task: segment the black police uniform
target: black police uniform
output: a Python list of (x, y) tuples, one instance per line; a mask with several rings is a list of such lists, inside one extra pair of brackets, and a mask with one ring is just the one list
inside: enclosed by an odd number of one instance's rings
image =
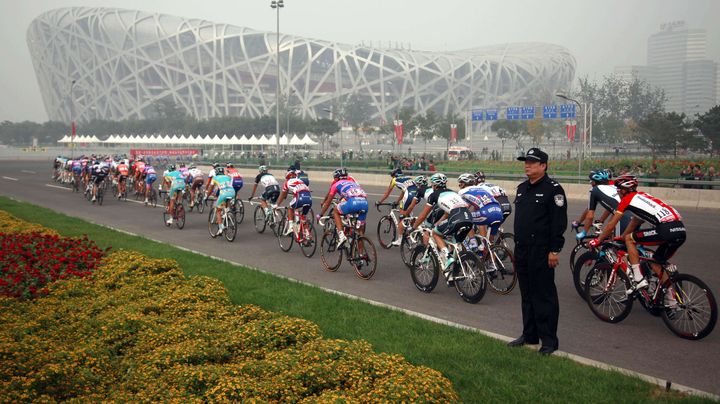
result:
[[(538, 182), (532, 185), (528, 179), (517, 187), (514, 227), (515, 239), (515, 268), (517, 272), (522, 301), (523, 333), (525, 343), (533, 344), (541, 341), (543, 347), (558, 349), (557, 329), (559, 313), (557, 290), (554, 281), (555, 269), (548, 266), (548, 256), (550, 252), (560, 252), (564, 244), (563, 234), (567, 225), (567, 203), (564, 190), (560, 185), (545, 174)], [(546, 162), (548, 156), (541, 152)]]

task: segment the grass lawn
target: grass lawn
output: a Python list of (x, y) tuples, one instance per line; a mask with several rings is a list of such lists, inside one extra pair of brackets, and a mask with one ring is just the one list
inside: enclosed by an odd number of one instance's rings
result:
[(543, 357), (528, 349), (509, 349), (501, 342), (477, 333), (437, 324), (403, 314), (397, 311), (377, 307), (355, 300), (325, 292), (319, 289), (209, 258), (137, 236), (131, 236), (42, 208), (0, 197), (0, 208), (22, 219), (52, 227), (67, 237), (86, 234), (100, 246), (135, 250), (156, 258), (172, 258), (177, 260), (186, 274), (210, 276), (222, 280), (235, 304), (253, 303), (269, 310), (307, 319), (319, 325), (327, 338), (366, 339), (379, 351), (402, 354), (411, 362), (439, 370), (451, 380), (464, 402), (637, 402), (676, 401), (706, 402), (710, 400), (673, 393), (665, 393), (663, 389), (632, 377), (580, 365), (568, 359), (557, 357)]

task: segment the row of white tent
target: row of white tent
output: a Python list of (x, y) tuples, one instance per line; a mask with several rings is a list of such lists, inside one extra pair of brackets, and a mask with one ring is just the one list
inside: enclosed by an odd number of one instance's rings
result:
[[(221, 145), (277, 145), (276, 135), (268, 136), (255, 136), (247, 137), (245, 134), (238, 138), (235, 134), (229, 138), (226, 134), (221, 137), (217, 135), (211, 137), (210, 135), (201, 136), (137, 135), (111, 135), (105, 140), (101, 140), (94, 135), (93, 136), (77, 135), (73, 141), (70, 136), (66, 135), (57, 142), (62, 143), (91, 143), (114, 144), (153, 144), (202, 145), (206, 146)], [(313, 140), (306, 134), (303, 138), (293, 135), (290, 139), (286, 135), (280, 136), (280, 145), (296, 146), (317, 145), (318, 143)]]

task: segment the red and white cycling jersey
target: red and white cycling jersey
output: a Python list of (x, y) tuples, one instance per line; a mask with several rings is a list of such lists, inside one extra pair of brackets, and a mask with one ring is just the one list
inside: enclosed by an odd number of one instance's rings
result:
[(297, 178), (291, 178), (286, 181), (283, 185), (282, 190), (285, 192), (291, 193), (293, 196), (297, 196), (300, 192), (310, 192), (309, 188), (301, 179)]
[(623, 213), (628, 210), (641, 219), (656, 226), (661, 223), (666, 223), (683, 220), (681, 215), (672, 207), (661, 200), (643, 192), (634, 192), (626, 195), (621, 200), (616, 210), (619, 213)]

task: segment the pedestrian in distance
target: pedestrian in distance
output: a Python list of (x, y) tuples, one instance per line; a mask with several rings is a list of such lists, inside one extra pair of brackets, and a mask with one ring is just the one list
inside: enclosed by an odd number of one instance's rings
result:
[(507, 344), (511, 347), (541, 343), (539, 354), (550, 355), (559, 348), (557, 333), (559, 306), (557, 291), (554, 279), (556, 268), (559, 262), (559, 254), (564, 244), (563, 234), (567, 225), (567, 203), (565, 193), (561, 185), (547, 176), (548, 155), (538, 148), (530, 148), (525, 155), (517, 158), (525, 163), (525, 173), (528, 179), (517, 186), (514, 227), (515, 239), (515, 264), (521, 295), (521, 303), (523, 322), (523, 331), (520, 337)]

